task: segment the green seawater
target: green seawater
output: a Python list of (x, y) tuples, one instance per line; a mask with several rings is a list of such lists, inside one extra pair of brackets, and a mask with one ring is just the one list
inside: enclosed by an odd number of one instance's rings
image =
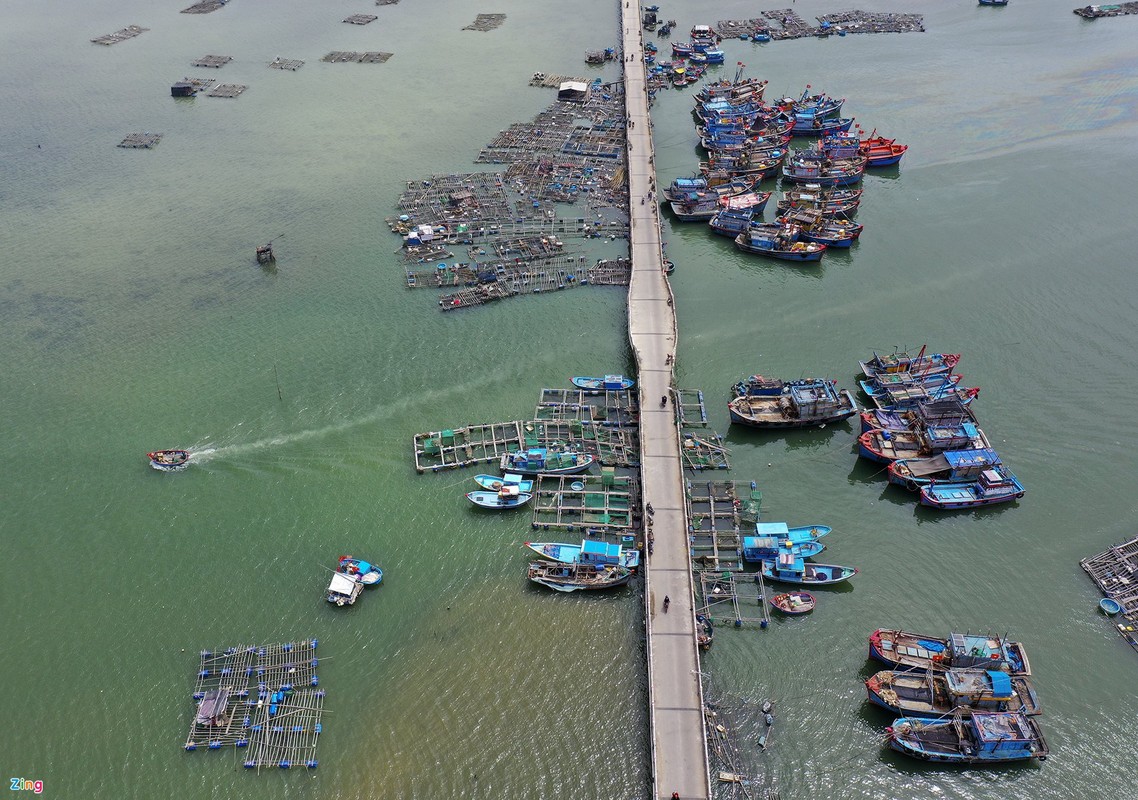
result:
[[(541, 386), (564, 386), (569, 375), (631, 370), (621, 290), (591, 287), (441, 315), (432, 291), (409, 292), (385, 224), (407, 179), (471, 170), (479, 148), (510, 123), (532, 119), (552, 93), (527, 86), (532, 72), (615, 76), (583, 64), (584, 51), (614, 44), (618, 9), (611, 2), (470, 4), (408, 0), (391, 7), (240, 0), (200, 17), (134, 0), (80, 4), (51, 1), (3, 9), (0, 31), (0, 300), (3, 557), (0, 761), (9, 776), (43, 780), (49, 797), (638, 798), (650, 795), (640, 592), (582, 598), (539, 592), (525, 583), (527, 517), (474, 514), (461, 494), (473, 487), (465, 471), (417, 476), (410, 463), (416, 432), (530, 416)], [(711, 696), (777, 701), (773, 746), (759, 753), (760, 714), (740, 715), (741, 767), (789, 798), (1132, 798), (1135, 655), (1110, 628), (1077, 561), (1133, 535), (1138, 286), (1133, 267), (1133, 187), (1138, 176), (1136, 16), (1084, 22), (1055, 0), (990, 9), (961, 2), (887, 10), (924, 12), (927, 32), (771, 43), (725, 42), (728, 77), (736, 60), (770, 81), (768, 96), (813, 88), (846, 98), (845, 114), (911, 146), (900, 167), (865, 179), (862, 242), (810, 269), (745, 256), (700, 226), (665, 223), (680, 325), (677, 385), (705, 389), (712, 424), (732, 445), (732, 473), (691, 477), (758, 481), (766, 520), (832, 524), (827, 560), (861, 567), (849, 590), (825, 592), (815, 613), (760, 629), (721, 629), (703, 662)], [(832, 376), (851, 386), (859, 357), (921, 344), (962, 354), (965, 383), (982, 386), (976, 412), (996, 447), (1028, 488), (1018, 505), (971, 513), (927, 514), (855, 454), (853, 425), (773, 436), (727, 427), (727, 386), (747, 374)], [(930, 767), (890, 755), (880, 744), (889, 718), (864, 704), (866, 635), (881, 625), (944, 635), (953, 630), (1008, 632), (1028, 646), (1053, 756), (1045, 764), (974, 771)], [(183, 753), (198, 649), (318, 637), (328, 705), (317, 771), (246, 774), (233, 751)], [(653, 109), (659, 183), (694, 173), (698, 157), (687, 91), (665, 91)], [(326, 569), (344, 551), (382, 563), (386, 581), (350, 610), (323, 603)], [(697, 1), (662, 9), (684, 32), (694, 23), (757, 16), (753, 5)], [(239, 99), (172, 100), (168, 85), (186, 75), (250, 85)], [(144, 452), (178, 445), (207, 453), (200, 463), (175, 476), (147, 469)], [(320, 63), (330, 50), (394, 51), (384, 65)], [(87, 41), (133, 23), (151, 30), (107, 49)], [(163, 132), (153, 151), (113, 146), (132, 131)], [(460, 30), (479, 13), (507, 13), (506, 24), (489, 33)], [(253, 247), (277, 236), (276, 271), (254, 265)], [(235, 57), (218, 72), (188, 66), (207, 52)], [(296, 73), (266, 67), (276, 57), (306, 60)], [(380, 17), (362, 28), (339, 22), (354, 12)], [(804, 0), (801, 17), (836, 9)]]

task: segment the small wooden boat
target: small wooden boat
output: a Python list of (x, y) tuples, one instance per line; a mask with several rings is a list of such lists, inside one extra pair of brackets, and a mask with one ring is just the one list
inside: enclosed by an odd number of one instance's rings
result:
[(816, 605), (816, 598), (808, 592), (802, 591), (794, 591), (774, 595), (769, 602), (776, 609), (786, 614), (793, 615), (805, 614), (813, 610)]
[(778, 394), (758, 395), (752, 394), (736, 398), (729, 402), (728, 407), (732, 423), (763, 428), (790, 428), (814, 426), (841, 421), (859, 412), (856, 402), (849, 390), (838, 390), (832, 381), (820, 379), (808, 381), (799, 381), (783, 386)]
[(924, 458), (902, 459), (891, 462), (888, 466), (889, 482), (915, 492), (923, 486), (942, 481), (957, 482), (976, 480), (982, 472), (1001, 463), (997, 452), (990, 448), (964, 450), (950, 450)]
[(335, 572), (332, 576), (331, 581), (326, 591), (326, 601), (338, 606), (352, 605), (363, 591), (364, 585), (360, 580), (340, 572)]
[(942, 718), (949, 716), (957, 708), (967, 715), (977, 711), (1021, 711), (1032, 716), (1042, 714), (1042, 708), (1029, 679), (1023, 676), (1012, 676), (1001, 670), (966, 669), (958, 670), (917, 672), (913, 671), (879, 671), (865, 682), (869, 701), (901, 717)]
[(904, 717), (897, 719), (887, 730), (889, 747), (903, 754), (928, 761), (969, 764), (992, 764), (1035, 759), (1044, 760), (1050, 752), (1037, 720), (1022, 713), (1008, 712), (978, 712), (966, 717), (958, 712), (947, 720), (932, 720)]
[(859, 572), (857, 568), (808, 562), (790, 553), (780, 553), (776, 559), (761, 561), (761, 571), (764, 579), (788, 583), (812, 585), (828, 585), (847, 581)]
[(960, 669), (976, 668), (1005, 670), (1014, 675), (1030, 675), (1032, 670), (1023, 644), (995, 635), (980, 635), (953, 633), (946, 639), (895, 629), (877, 629), (869, 636), (869, 656), (897, 670)]
[(713, 642), (714, 632), (713, 624), (710, 618), (705, 615), (700, 614), (695, 616), (696, 624), (697, 643), (700, 649), (706, 650), (710, 648)]
[(632, 575), (631, 570), (617, 565), (568, 564), (552, 561), (540, 560), (529, 563), (528, 574), (529, 580), (560, 592), (570, 592), (582, 590), (597, 590), (620, 587), (628, 583)]
[(502, 470), (528, 475), (545, 474), (574, 474), (587, 471), (595, 459), (592, 455), (569, 450), (559, 447), (539, 447), (503, 454), (500, 465)]
[(469, 492), (465, 495), (470, 502), (479, 507), (488, 509), (501, 510), (520, 507), (526, 504), (533, 498), (533, 493), (522, 493), (517, 486), (504, 486), (496, 491), (475, 491)]
[(593, 390), (615, 391), (631, 389), (634, 385), (634, 380), (620, 375), (606, 375), (602, 378), (579, 376), (571, 378), (572, 384), (579, 388)]
[(921, 505), (941, 510), (953, 510), (968, 509), (1018, 500), (1024, 496), (1025, 488), (1011, 472), (1004, 465), (997, 465), (982, 471), (976, 480), (965, 482), (933, 482), (920, 488), (919, 501)]
[(502, 477), (484, 474), (474, 476), (474, 481), (485, 490), (497, 492), (505, 486), (516, 486), (523, 493), (532, 493), (534, 482), (518, 474), (508, 473)]
[(584, 539), (579, 545), (555, 542), (526, 542), (525, 545), (544, 559), (568, 564), (619, 565), (635, 572), (640, 564), (640, 550), (625, 549), (622, 545), (591, 539)]
[(1115, 599), (1107, 597), (1108, 598), (1102, 598), (1099, 602), (1099, 606), (1102, 611), (1109, 616), (1113, 616), (1119, 613), (1123, 610), (1122, 604)]
[(378, 585), (383, 581), (383, 573), (380, 567), (371, 563), (354, 557), (350, 555), (339, 556), (337, 571), (357, 580), (366, 587)]
[(150, 465), (153, 469), (166, 472), (172, 472), (181, 470), (188, 466), (191, 456), (189, 451), (178, 449), (170, 449), (151, 452), (147, 454)]
[(889, 166), (897, 164), (908, 149), (908, 145), (899, 144), (894, 140), (876, 136), (876, 129), (869, 138), (860, 140), (860, 151), (867, 159), (867, 167), (878, 167)]

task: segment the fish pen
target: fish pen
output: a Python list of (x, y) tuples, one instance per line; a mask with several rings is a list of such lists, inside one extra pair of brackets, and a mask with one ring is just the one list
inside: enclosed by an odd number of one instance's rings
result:
[(195, 67), (216, 68), (221, 68), (233, 60), (231, 56), (206, 55), (191, 63)]
[(1138, 537), (1112, 547), (1106, 551), (1081, 561), (1080, 565), (1107, 598), (1115, 601), (1120, 608), (1119, 615), (1126, 621), (1115, 625), (1117, 631), (1132, 648), (1138, 651)]
[(117, 146), (122, 148), (135, 149), (149, 149), (155, 146), (161, 139), (164, 134), (158, 133), (132, 133), (127, 135)]
[(370, 51), (366, 52), (346, 51), (332, 51), (324, 56), (321, 60), (330, 63), (371, 63), (380, 64), (384, 63), (394, 55), (393, 53)]
[(247, 89), (247, 85), (235, 84), (219, 84), (211, 89), (206, 95), (213, 97), (235, 98), (242, 94)]
[[(259, 646), (230, 647), (223, 650), (202, 650), (193, 695), (196, 708), (184, 749), (191, 752), (201, 747), (215, 751), (229, 745), (239, 748), (256, 747), (270, 731), (258, 726), (260, 721), (277, 713), (283, 693), (295, 694), (300, 691), (310, 695), (319, 682), (317, 675), (318, 660), (315, 653), (319, 641), (313, 639), (307, 641)], [(317, 724), (323, 695), (322, 690), (314, 705)]]
[(556, 421), (575, 420), (603, 426), (635, 426), (639, 424), (639, 406), (637, 393), (627, 390), (607, 390), (600, 392), (592, 390), (542, 388), (540, 399), (535, 410), (534, 419), (538, 421)]
[(694, 389), (676, 389), (672, 391), (673, 403), (678, 415), (680, 427), (707, 427), (708, 420), (703, 390)]
[(498, 463), (503, 455), (521, 449), (527, 445), (523, 425), (529, 424), (518, 421), (475, 425), (418, 434), (413, 437), (415, 468), (419, 475), (429, 470), (433, 472), (489, 463)]
[(565, 443), (593, 455), (602, 465), (626, 467), (639, 465), (639, 436), (635, 429), (613, 427), (577, 420), (537, 420), (526, 423), (527, 447), (539, 447)]
[(325, 690), (306, 688), (283, 688), (260, 700), (252, 718), (251, 737), (247, 754), (242, 763), (244, 768), (260, 770), (263, 766), (286, 769), (297, 766), (313, 769), (317, 768), (316, 750), (319, 736), (322, 731), (322, 718)]
[(118, 31), (91, 39), (90, 42), (108, 46), (110, 46), (135, 37), (150, 29), (135, 25), (131, 25)]
[[(756, 573), (753, 581), (738, 581), (734, 572), (727, 570), (698, 570), (699, 592), (697, 613), (707, 617), (713, 624), (728, 625), (740, 628), (747, 624), (758, 624), (760, 628), (765, 629), (770, 625), (769, 611), (765, 601), (765, 587), (760, 573)], [(755, 605), (759, 610), (759, 616), (743, 616), (742, 602)]]
[[(580, 270), (561, 267), (517, 270), (503, 270), (499, 273), (479, 273), (487, 277), (474, 287), (464, 288), (453, 294), (439, 296), (439, 307), (444, 311), (473, 307), (493, 301), (526, 294), (535, 294), (574, 288), (592, 284), (587, 275), (580, 277)], [(408, 273), (408, 285), (412, 287), (411, 281), (418, 280), (417, 274)], [(599, 282), (594, 285), (607, 285)]]
[(754, 482), (730, 481), (698, 481), (686, 480), (685, 485), (685, 504), (687, 509), (689, 545), (693, 568), (740, 571), (743, 567), (741, 559), (743, 530), (751, 531), (758, 520), (763, 496)]
[(302, 67), (306, 63), (302, 60), (292, 59), (282, 59), (278, 57), (267, 65), (271, 68), (283, 70), (295, 71)]
[(613, 468), (607, 467), (601, 476), (573, 475), (566, 476), (538, 475), (536, 480), (534, 506), (531, 528), (545, 530), (553, 528), (571, 531), (594, 529), (613, 531), (629, 531), (633, 526), (633, 479), (628, 476), (616, 476)]
[(469, 25), (463, 27), (463, 30), (483, 31), (484, 32), (496, 29), (502, 25), (506, 19), (506, 14), (478, 14), (474, 22)]
[(723, 443), (722, 436), (712, 431), (700, 434), (681, 432), (681, 451), (684, 463), (687, 469), (698, 471), (710, 469), (729, 469), (728, 449)]
[(375, 15), (355, 14), (344, 19), (342, 22), (357, 25), (366, 25), (377, 20), (379, 18)]

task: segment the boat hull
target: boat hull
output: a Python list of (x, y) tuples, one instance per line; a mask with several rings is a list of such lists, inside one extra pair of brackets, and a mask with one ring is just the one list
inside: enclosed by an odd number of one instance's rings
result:
[[(782, 613), (789, 615), (801, 615), (811, 612), (816, 606), (816, 598), (808, 592), (801, 591), (776, 594), (769, 600), (771, 606)], [(799, 600), (796, 604), (795, 599)]]
[(762, 564), (761, 571), (765, 579), (779, 582), (804, 585), (829, 585), (846, 582), (859, 572), (856, 568), (833, 565), (807, 563), (803, 572), (792, 572), (776, 569), (774, 561), (764, 560)]
[(534, 495), (527, 493), (521, 493), (513, 497), (501, 497), (498, 492), (490, 491), (474, 491), (466, 494), (467, 499), (476, 506), (487, 509), (498, 510), (516, 508), (523, 506), (531, 500)]

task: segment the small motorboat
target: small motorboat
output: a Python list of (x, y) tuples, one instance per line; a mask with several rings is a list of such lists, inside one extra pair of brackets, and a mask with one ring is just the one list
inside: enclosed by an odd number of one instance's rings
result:
[(383, 573), (381, 568), (364, 560), (356, 558), (350, 555), (344, 555), (339, 558), (337, 571), (356, 579), (365, 586), (374, 586), (380, 584), (383, 578)]
[(503, 477), (484, 474), (474, 476), (475, 482), (481, 487), (486, 490), (497, 492), (505, 486), (517, 486), (521, 493), (531, 493), (533, 489), (533, 481), (518, 474), (506, 473)]
[(807, 613), (813, 610), (816, 605), (816, 598), (808, 592), (802, 591), (793, 591), (774, 595), (769, 602), (777, 610), (790, 615), (795, 615)]
[(634, 385), (634, 380), (620, 375), (606, 375), (601, 378), (582, 376), (571, 377), (572, 384), (578, 388), (590, 390), (598, 390), (615, 391), (631, 389)]
[(179, 471), (188, 466), (191, 455), (189, 451), (180, 449), (170, 449), (151, 452), (147, 454), (151, 467), (157, 470), (167, 472)]
[(484, 508), (499, 510), (504, 509), (521, 507), (532, 499), (533, 493), (522, 493), (517, 485), (508, 486), (503, 486), (497, 491), (474, 491), (466, 494), (467, 499), (475, 505)]
[(764, 579), (788, 583), (819, 585), (828, 585), (847, 581), (859, 572), (857, 568), (837, 565), (820, 564), (806, 561), (791, 552), (780, 553), (775, 560), (762, 560), (761, 571)]

